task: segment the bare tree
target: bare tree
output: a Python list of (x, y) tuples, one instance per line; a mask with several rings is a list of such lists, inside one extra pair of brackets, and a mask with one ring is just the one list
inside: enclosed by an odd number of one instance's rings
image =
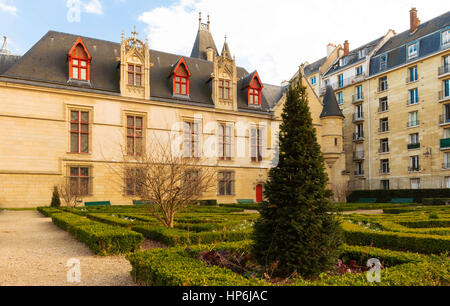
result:
[(77, 206), (78, 206), (78, 204), (82, 202), (83, 197), (79, 189), (80, 188), (74, 188), (71, 184), (71, 180), (67, 178), (62, 180), (60, 184), (57, 187), (60, 196), (64, 201), (67, 207), (73, 208)]
[(333, 199), (335, 202), (339, 202), (344, 203), (347, 201), (347, 197), (348, 197), (351, 191), (348, 182), (340, 182), (342, 183), (337, 183), (333, 185)]
[(157, 137), (152, 137), (152, 141), (146, 150), (139, 150), (138, 153), (131, 156), (124, 154), (121, 170), (125, 193), (128, 195), (136, 197), (147, 203), (148, 211), (165, 226), (169, 228), (173, 228), (175, 215), (201, 199), (203, 194), (209, 191), (215, 185), (216, 175), (214, 168), (202, 165), (203, 160), (200, 158), (185, 158), (182, 151), (177, 149), (178, 146), (169, 135), (168, 139), (162, 140)]

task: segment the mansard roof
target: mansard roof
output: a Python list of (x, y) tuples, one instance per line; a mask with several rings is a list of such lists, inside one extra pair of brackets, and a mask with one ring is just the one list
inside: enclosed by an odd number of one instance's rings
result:
[(309, 76), (316, 73), (320, 71), (320, 67), (324, 64), (327, 59), (327, 57), (325, 57), (315, 62), (308, 65), (304, 68), (304, 74), (305, 76)]
[(339, 107), (334, 90), (333, 90), (332, 86), (327, 86), (326, 92), (323, 101), (323, 106), (324, 104), (323, 110), (320, 116), (320, 118), (329, 117), (344, 117), (340, 108)]
[[(81, 37), (89, 53), (92, 57), (91, 66), (91, 76), (90, 83), (68, 83), (68, 52), (80, 36), (52, 31), (48, 31), (23, 57), (14, 60), (8, 59), (6, 64), (2, 64), (2, 57), (0, 57), (0, 79), (7, 79), (11, 82), (18, 82), (55, 88), (114, 95), (120, 96), (120, 73), (119, 69), (120, 49), (121, 44), (87, 37)], [(214, 107), (211, 88), (208, 83), (214, 70), (213, 62), (154, 50), (150, 50), (150, 62), (154, 64), (150, 71), (150, 85), (151, 99), (172, 103), (189, 104), (210, 107)], [(183, 57), (191, 73), (189, 97), (182, 100), (174, 96), (170, 83), (170, 77), (173, 66)], [(283, 87), (265, 84), (262, 93), (262, 105), (260, 109), (248, 108), (247, 95), (238, 89), (238, 106), (240, 110), (250, 110), (254, 112), (267, 113), (280, 99), (283, 94)], [(237, 67), (237, 79), (243, 79), (250, 74), (243, 67)]]

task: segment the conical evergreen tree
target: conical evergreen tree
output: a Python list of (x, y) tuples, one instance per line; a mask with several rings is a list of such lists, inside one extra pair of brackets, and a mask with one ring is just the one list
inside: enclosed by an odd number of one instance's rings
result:
[(331, 192), (327, 190), (328, 177), (325, 171), (324, 162), (320, 146), (317, 141), (316, 132), (313, 126), (306, 89), (302, 83), (302, 75), (296, 81), (292, 81), (288, 89), (282, 117), (283, 122), (280, 127), (279, 144), (279, 162), (277, 167), (271, 169), (265, 188), (265, 195), (268, 202), (263, 203), (260, 210), (261, 215), (254, 227), (254, 235), (253, 254), (259, 263), (267, 268), (277, 266), (277, 275), (282, 276), (288, 276), (295, 272), (306, 277), (315, 276), (330, 269), (338, 256), (338, 248), (341, 243), (341, 235), (339, 222), (334, 214), (330, 214), (331, 208), (330, 198)]
[(61, 205), (60, 197), (59, 196), (58, 188), (55, 185), (53, 192), (51, 203), (51, 207), (60, 207)]

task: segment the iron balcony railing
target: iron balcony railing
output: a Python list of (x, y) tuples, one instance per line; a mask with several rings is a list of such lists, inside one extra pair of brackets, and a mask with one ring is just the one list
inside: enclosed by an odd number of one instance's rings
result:
[(419, 166), (415, 166), (413, 167), (408, 167), (408, 172), (419, 172), (421, 171), (421, 167)]
[(411, 121), (407, 122), (407, 126), (408, 128), (415, 127), (419, 126), (420, 122), (419, 120), (414, 120), (416, 121)]
[(356, 103), (363, 102), (364, 100), (364, 94), (356, 94), (352, 96), (352, 103)]
[(360, 170), (362, 171), (355, 171), (354, 174), (356, 176), (364, 176), (364, 170)]
[(353, 141), (360, 141), (364, 140), (364, 134), (362, 133), (353, 133)]
[(444, 162), (442, 168), (446, 170), (450, 169), (450, 162), (446, 162), (445, 164)]
[(440, 91), (438, 94), (438, 101), (443, 101), (449, 99), (450, 99), (450, 91)]
[(420, 143), (416, 143), (412, 144), (408, 144), (407, 146), (407, 149), (410, 150), (419, 149), (420, 147)]
[(439, 118), (440, 125), (443, 125), (450, 124), (450, 117), (447, 115), (440, 115)]
[(450, 65), (445, 65), (438, 68), (438, 75), (439, 77), (444, 75), (450, 73)]
[(362, 121), (364, 120), (364, 113), (363, 112), (359, 113), (353, 114), (353, 122)]
[(378, 93), (384, 92), (388, 90), (388, 84), (387, 82), (383, 82), (383, 84), (382, 82), (378, 88)]
[(386, 175), (390, 174), (390, 169), (388, 168), (386, 169), (380, 169), (379, 174), (382, 175)]
[(385, 133), (389, 132), (389, 127), (387, 126), (383, 127), (380, 127), (378, 130), (379, 133)]

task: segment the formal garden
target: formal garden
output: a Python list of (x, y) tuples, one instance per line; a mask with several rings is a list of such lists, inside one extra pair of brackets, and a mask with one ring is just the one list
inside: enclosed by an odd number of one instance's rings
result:
[[(42, 207), (38, 211), (52, 219), (54, 224), (68, 232), (89, 247), (95, 254), (103, 256), (125, 254), (132, 267), (131, 276), (137, 284), (151, 286), (325, 286), (329, 285), (356, 286), (450, 286), (450, 262), (448, 256), (450, 249), (450, 208), (445, 201), (424, 200), (420, 204), (402, 203), (385, 203), (332, 204), (322, 157), (307, 104), (307, 97), (301, 79), (288, 90), (280, 133), (280, 156), (278, 166), (271, 170), (265, 186), (266, 201), (260, 204), (205, 205), (216, 201), (192, 201), (192, 196), (203, 190), (202, 184), (191, 186), (183, 193), (192, 195), (176, 201), (153, 196), (153, 172), (158, 173), (158, 180), (164, 181), (164, 166), (154, 172), (149, 166), (144, 172), (142, 200), (131, 206)], [(377, 210), (378, 214), (345, 214), (346, 211)], [(157, 243), (158, 247), (146, 248), (148, 242)], [(186, 186), (181, 185), (176, 189), (177, 193)]]

